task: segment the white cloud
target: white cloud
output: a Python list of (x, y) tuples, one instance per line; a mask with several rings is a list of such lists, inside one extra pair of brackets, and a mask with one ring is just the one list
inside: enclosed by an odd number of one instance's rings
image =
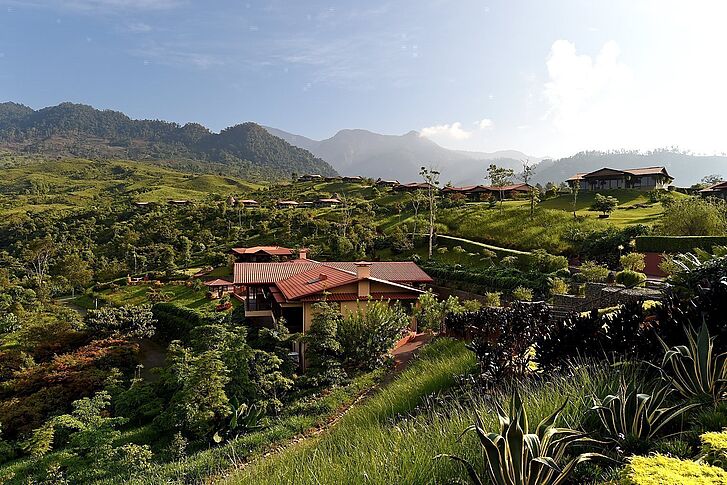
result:
[(610, 41), (605, 44), (595, 60), (587, 55), (577, 53), (575, 45), (567, 40), (557, 40), (552, 46), (546, 63), (550, 80), (545, 85), (544, 93), (550, 108), (545, 118), (551, 118), (559, 131), (568, 132), (583, 126), (583, 121), (595, 114), (602, 117), (614, 113), (614, 108), (618, 107), (631, 86), (632, 76), (630, 69), (619, 60), (620, 50), (615, 41)]
[(492, 129), (494, 125), (493, 121), (491, 119), (485, 118), (483, 119), (475, 122), (479, 129), (483, 130)]
[(126, 25), (126, 31), (133, 33), (148, 33), (153, 30), (151, 26), (145, 23), (141, 22), (134, 22)]
[(462, 124), (459, 122), (454, 122), (450, 124), (435, 125), (421, 129), (420, 136), (430, 138), (434, 138), (456, 140), (464, 140), (469, 138), (473, 133), (462, 128)]

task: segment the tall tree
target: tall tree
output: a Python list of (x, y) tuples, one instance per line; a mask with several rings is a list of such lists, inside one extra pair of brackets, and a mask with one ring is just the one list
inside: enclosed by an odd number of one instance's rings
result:
[(48, 235), (44, 238), (32, 241), (24, 253), (24, 258), (28, 265), (29, 272), (34, 276), (39, 290), (43, 290), (51, 259), (54, 255), (56, 251), (56, 247), (54, 242)]
[(436, 206), (440, 172), (431, 168), (427, 168), (422, 166), (420, 170), (420, 174), (423, 178), (427, 186), (426, 194), (429, 207), (429, 235), (428, 258), (431, 259), (433, 250), (433, 240), (436, 217)]
[(573, 201), (572, 205), (573, 209), (573, 213), (574, 219), (577, 219), (577, 206), (578, 196), (580, 189), (580, 180), (575, 180), (571, 188), (573, 197)]
[[(518, 176), (524, 183), (528, 185), (535, 173), (536, 167), (527, 160), (521, 161), (523, 168), (522, 172)], [(530, 202), (530, 215), (531, 221), (534, 217), (534, 210), (535, 204), (539, 202), (540, 190), (536, 187), (529, 187), (528, 194)]]
[(500, 212), (502, 213), (503, 209), (504, 187), (512, 184), (511, 178), (514, 174), (514, 170), (500, 167), (495, 164), (491, 164), (487, 170), (487, 177), (490, 181), (493, 187), (498, 188), (500, 203)]

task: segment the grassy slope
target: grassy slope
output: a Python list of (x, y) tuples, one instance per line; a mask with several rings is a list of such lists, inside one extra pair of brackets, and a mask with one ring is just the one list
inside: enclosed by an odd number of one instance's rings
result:
[[(472, 370), (474, 359), (461, 342), (442, 340), (434, 343), (424, 349), (421, 356), (398, 378), (380, 392), (349, 413), (330, 431), (319, 438), (307, 440), (230, 477), (228, 482), (234, 484), (277, 484), (281, 483), (314, 484), (364, 483), (377, 484), (408, 483), (448, 483), (455, 478), (465, 478), (461, 467), (447, 460), (432, 460), (438, 453), (451, 453), (468, 458), (482, 472), (481, 455), (473, 434), (467, 434), (459, 441), (460, 433), (475, 420), (475, 413), (481, 414), (488, 429), (495, 431), (498, 427), (493, 402), (478, 390), (467, 392), (459, 399), (448, 398), (440, 393), (453, 386), (457, 375)], [(582, 369), (573, 376), (565, 377), (555, 376), (547, 385), (521, 384), (529, 388), (525, 395), (530, 422), (537, 422), (552, 412), (564, 401), (568, 402), (561, 425), (575, 426), (589, 406), (582, 398), (589, 390), (605, 384), (611, 386), (617, 384), (605, 372), (594, 369)], [(494, 396), (499, 402), (503, 401), (503, 396)]]

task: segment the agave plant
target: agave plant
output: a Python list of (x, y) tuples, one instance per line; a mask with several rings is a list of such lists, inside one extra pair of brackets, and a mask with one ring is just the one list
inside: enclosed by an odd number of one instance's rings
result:
[[(607, 458), (599, 453), (583, 453), (570, 459), (564, 467), (560, 465), (572, 445), (594, 442), (583, 433), (572, 429), (555, 427), (555, 423), (564, 407), (565, 403), (552, 414), (541, 421), (533, 432), (531, 432), (526, 411), (518, 392), (514, 391), (508, 414), (500, 406), (496, 405), (500, 426), (500, 433), (490, 433), (486, 431), (482, 418), (477, 415), (477, 423), (470, 426), (463, 432), (475, 431), (480, 441), (485, 467), (490, 482), (496, 485), (559, 485), (568, 479), (578, 464), (596, 458)], [(484, 484), (474, 466), (467, 460), (457, 456), (442, 454), (435, 458), (447, 457), (464, 465), (471, 480), (478, 485)]]
[(635, 442), (644, 443), (661, 434), (669, 423), (699, 404), (681, 404), (669, 405), (669, 398), (674, 390), (668, 385), (656, 386), (651, 393), (639, 392), (633, 383), (628, 383), (622, 380), (617, 393), (608, 395), (603, 399), (593, 396), (594, 405), (591, 409), (595, 411), (607, 435), (623, 448), (626, 444)]
[(685, 329), (687, 337), (687, 344), (670, 348), (662, 341), (666, 352), (662, 361), (661, 368), (676, 390), (686, 398), (711, 399), (715, 402), (723, 400), (727, 391), (727, 353), (715, 355), (714, 344), (714, 337), (710, 336), (707, 326), (703, 323), (698, 333), (691, 329)]

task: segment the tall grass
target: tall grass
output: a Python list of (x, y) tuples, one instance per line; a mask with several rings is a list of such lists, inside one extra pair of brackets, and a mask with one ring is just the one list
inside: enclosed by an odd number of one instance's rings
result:
[[(479, 446), (471, 434), (460, 437), (461, 432), (474, 421), (476, 412), (480, 414), (489, 428), (497, 430), (497, 417), (494, 411), (494, 401), (504, 402), (507, 398), (507, 388), (493, 395), (481, 393), (477, 388), (458, 384), (456, 376), (470, 371), (476, 362), (461, 342), (440, 340), (427, 347), (419, 358), (395, 381), (343, 418), (331, 431), (317, 439), (307, 441), (248, 467), (229, 478), (229, 483), (272, 484), (288, 483), (307, 484), (370, 483), (380, 484), (403, 483), (444, 483), (464, 476), (463, 471), (457, 464), (444, 460), (432, 460), (439, 453), (455, 454), (481, 466)], [(567, 401), (561, 425), (577, 427), (590, 405), (585, 398), (592, 391), (614, 388), (618, 383), (612, 371), (604, 365), (577, 368), (568, 376), (555, 376), (544, 383), (532, 383), (520, 385), (528, 414), (535, 423)]]

